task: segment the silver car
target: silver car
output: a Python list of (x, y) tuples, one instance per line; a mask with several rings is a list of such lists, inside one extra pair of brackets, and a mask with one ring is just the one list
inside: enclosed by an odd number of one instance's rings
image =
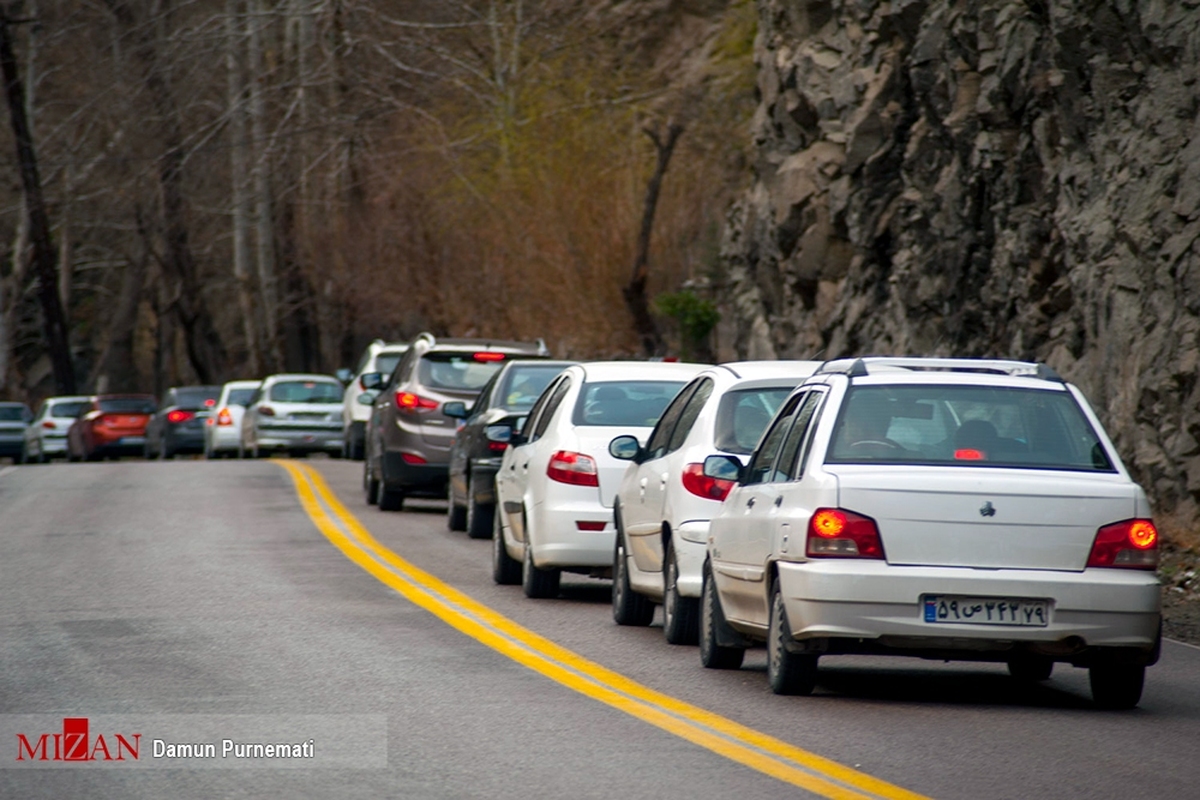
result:
[(238, 452), (240, 458), (257, 458), (272, 452), (284, 451), (292, 455), (306, 455), (312, 452), (324, 452), (340, 458), (343, 448), (342, 407), (343, 386), (335, 377), (316, 374), (277, 374), (266, 378), (250, 400), (244, 415)]
[(46, 399), (41, 405), (31, 424), (25, 430), (25, 461), (31, 463), (45, 463), (55, 457), (67, 458), (67, 432), (89, 400), (88, 396), (61, 396)]

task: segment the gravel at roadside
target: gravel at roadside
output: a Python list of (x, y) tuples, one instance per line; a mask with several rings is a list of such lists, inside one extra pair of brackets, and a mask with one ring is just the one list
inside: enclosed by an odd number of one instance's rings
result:
[(1194, 548), (1182, 548), (1168, 543), (1160, 553), (1161, 561), (1159, 572), (1163, 585), (1163, 601), (1164, 635), (1171, 639), (1200, 645), (1200, 553)]

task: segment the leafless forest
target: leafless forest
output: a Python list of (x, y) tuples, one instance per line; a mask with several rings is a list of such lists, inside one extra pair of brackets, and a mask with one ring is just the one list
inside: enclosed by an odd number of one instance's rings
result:
[[(284, 369), (329, 371), (350, 361), (369, 338), (403, 338), (424, 329), (443, 334), (546, 338), (558, 355), (599, 356), (637, 353), (642, 346), (622, 290), (632, 280), (647, 189), (672, 124), (683, 130), (662, 185), (647, 260), (647, 291), (669, 347), (676, 347), (671, 319), (653, 299), (695, 286), (699, 297), (713, 291), (722, 218), (747, 164), (749, 118), (753, 111), (755, 11), (750, 2), (597, 2), (557, 0), (29, 0), (2, 6), (46, 208), (55, 275), (79, 390), (160, 390), (175, 383), (219, 381)], [(55, 391), (33, 227), (12, 126), (0, 133), (0, 234), (7, 245), (0, 267), (0, 395), (30, 399)]]

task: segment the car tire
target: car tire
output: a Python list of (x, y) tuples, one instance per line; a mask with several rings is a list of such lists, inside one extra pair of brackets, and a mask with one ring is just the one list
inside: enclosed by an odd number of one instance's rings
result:
[(654, 604), (649, 598), (632, 590), (629, 580), (627, 560), (622, 533), (618, 532), (614, 549), (612, 588), (612, 611), (614, 620), (618, 625), (643, 627), (652, 624), (654, 613)]
[(373, 505), (377, 504), (377, 496), (379, 488), (379, 480), (372, 474), (369, 461), (364, 461), (363, 487), (367, 505)]
[(499, 514), (493, 515), (492, 574), (494, 582), (499, 585), (515, 585), (522, 582), (523, 572), (522, 563), (511, 557), (507, 551), (503, 535), (501, 518)]
[(161, 460), (173, 460), (175, 453), (170, 447), (169, 443), (165, 437), (160, 442), (159, 456)]
[(21, 448), (11, 459), (13, 465), (21, 465), (26, 463), (26, 458), (25, 447), (23, 444)]
[(1099, 708), (1111, 710), (1122, 710), (1135, 708), (1140, 700), (1144, 686), (1145, 666), (1117, 663), (1102, 663), (1093, 665), (1089, 669), (1089, 679), (1094, 703)]
[(559, 593), (561, 578), (561, 571), (553, 568), (547, 569), (540, 568), (534, 565), (532, 558), (532, 549), (527, 530), (522, 567), (521, 583), (524, 593), (528, 598), (535, 599), (555, 598)]
[(686, 598), (679, 595), (678, 588), (678, 563), (672, 541), (668, 540), (664, 557), (663, 629), (666, 641), (671, 644), (682, 645), (696, 645), (699, 637), (699, 604), (697, 598)]
[(496, 516), (494, 504), (477, 503), (476, 499), (478, 492), (476, 484), (477, 477), (472, 473), (468, 481), (468, 494), (466, 512), (466, 530), (470, 539), (486, 539), (493, 535), (493, 520)]
[(767, 671), (769, 686), (776, 695), (811, 695), (816, 685), (819, 658), (818, 654), (796, 653), (789, 651), (788, 645), (792, 640), (781, 592), (777, 581), (772, 588), (769, 628), (767, 645), (768, 657)]
[(717, 633), (719, 626), (726, 625), (714, 582), (706, 567), (703, 582), (699, 639), (699, 650), (702, 666), (712, 669), (739, 669), (744, 659), (745, 649), (741, 647), (724, 646), (718, 643)]
[(352, 433), (347, 435), (347, 443), (345, 450), (347, 457), (353, 460), (362, 461), (365, 456), (365, 444), (363, 438), (356, 436)]
[(403, 491), (389, 488), (381, 478), (378, 483), (378, 487), (376, 491), (376, 504), (381, 511), (398, 511), (402, 510), (405, 497)]
[(466, 531), (466, 526), (467, 510), (466, 506), (455, 503), (452, 489), (448, 491), (447, 527), (450, 531)]
[(102, 457), (100, 453), (96, 452), (90, 452), (85, 454), (84, 460), (88, 462), (100, 462)]
[(1023, 654), (1010, 659), (1007, 663), (1008, 671), (1013, 678), (1019, 681), (1033, 683), (1044, 681), (1050, 678), (1054, 668), (1054, 661), (1048, 657), (1029, 654)]

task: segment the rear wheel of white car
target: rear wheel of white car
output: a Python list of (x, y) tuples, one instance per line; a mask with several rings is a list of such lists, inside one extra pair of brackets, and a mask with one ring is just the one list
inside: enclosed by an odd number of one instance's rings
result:
[(614, 553), (612, 587), (612, 603), (613, 617), (617, 624), (627, 626), (647, 626), (652, 623), (654, 612), (654, 603), (644, 596), (633, 591), (630, 585), (626, 553), (622, 535), (618, 532)]
[(736, 669), (741, 666), (745, 653), (745, 648), (721, 645), (718, 641), (718, 628), (725, 625), (723, 614), (712, 577), (708, 573), (706, 568), (703, 581), (701, 604), (699, 647), (701, 662), (704, 667), (712, 669)]
[(1022, 682), (1039, 682), (1049, 679), (1054, 669), (1054, 661), (1048, 657), (1029, 654), (1012, 657), (1007, 663), (1008, 671), (1012, 677)]
[(478, 490), (476, 475), (472, 474), (468, 482), (468, 491), (466, 521), (466, 529), (469, 537), (473, 539), (485, 539), (492, 535), (495, 512), (495, 504), (486, 504), (477, 502)]
[(796, 653), (788, 651), (788, 645), (792, 640), (780, 589), (777, 582), (773, 585), (768, 641), (768, 681), (773, 693), (783, 695), (810, 695), (816, 684), (819, 655), (814, 654)]
[(696, 598), (686, 598), (679, 595), (678, 588), (678, 563), (672, 541), (668, 541), (665, 554), (663, 617), (663, 628), (666, 641), (671, 644), (692, 645), (697, 643), (699, 635), (699, 604)]
[(1089, 678), (1094, 702), (1099, 708), (1116, 710), (1133, 708), (1138, 704), (1143, 690), (1145, 670), (1145, 666), (1114, 663), (1101, 663), (1089, 667)]
[(511, 557), (507, 551), (504, 540), (500, 515), (496, 514), (493, 518), (492, 574), (495, 583), (501, 585), (514, 585), (522, 582), (522, 564)]
[(535, 599), (553, 598), (557, 596), (559, 592), (561, 573), (559, 569), (545, 569), (535, 566), (532, 557), (532, 548), (527, 531), (526, 538), (521, 580), (524, 593), (527, 597)]

